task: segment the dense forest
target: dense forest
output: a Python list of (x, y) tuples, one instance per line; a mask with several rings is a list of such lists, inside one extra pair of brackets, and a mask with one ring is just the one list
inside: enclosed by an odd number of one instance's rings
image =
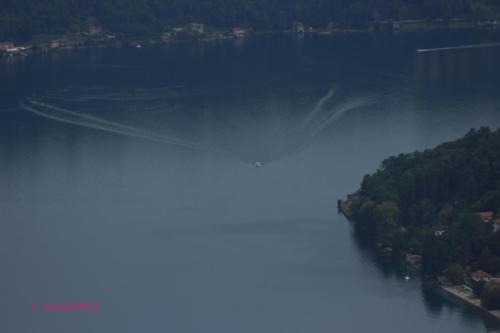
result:
[(300, 21), (312, 26), (326, 26), (330, 21), (339, 27), (365, 27), (369, 24), (381, 20), (404, 19), (425, 19), (461, 17), (486, 17), (498, 12), (499, 0), (493, 0), (304, 0), (3, 0), (0, 9), (0, 39), (11, 38), (21, 40), (30, 39), (39, 34), (58, 34), (83, 31), (90, 21), (114, 33), (141, 35), (161, 32), (166, 26), (181, 24), (197, 21), (215, 27), (247, 26), (256, 29), (283, 29), (289, 27), (293, 21)]
[(459, 140), (439, 145), (435, 149), (394, 156), (383, 161), (380, 169), (372, 175), (365, 176), (358, 192), (349, 196), (348, 210), (355, 222), (355, 229), (359, 235), (382, 247), (389, 247), (396, 252), (418, 254), (422, 255), (422, 270), (425, 275), (432, 276), (449, 273), (452, 279), (461, 280), (466, 271), (476, 271), (481, 270), (492, 275), (500, 274), (500, 228), (494, 228), (500, 213), (500, 130), (492, 131), (486, 127), (470, 132)]

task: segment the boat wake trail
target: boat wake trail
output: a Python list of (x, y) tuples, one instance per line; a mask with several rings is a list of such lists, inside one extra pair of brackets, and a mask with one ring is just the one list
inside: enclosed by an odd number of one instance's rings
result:
[(333, 123), (340, 119), (345, 114), (356, 109), (367, 106), (374, 103), (380, 99), (382, 99), (389, 96), (381, 95), (377, 97), (365, 97), (352, 99), (345, 102), (334, 107), (327, 112), (324, 111), (326, 105), (333, 97), (337, 91), (337, 87), (333, 86), (325, 95), (318, 100), (310, 113), (308, 113), (302, 122), (299, 127), (299, 133), (307, 142), (309, 138), (314, 137), (324, 130)]
[(265, 164), (285, 158), (309, 147), (320, 133), (326, 130), (348, 113), (391, 98), (391, 91), (365, 94), (358, 96), (351, 96), (348, 89), (342, 90), (336, 85), (330, 85), (313, 103), (298, 116), (290, 117), (289, 113), (279, 115), (288, 122), (280, 122), (276, 131), (259, 133), (269, 118), (265, 118), (261, 121), (257, 113), (250, 123), (239, 114), (219, 114), (217, 110), (206, 110), (199, 105), (200, 100), (191, 97), (198, 92), (181, 87), (167, 87), (126, 90), (110, 90), (102, 87), (80, 88), (79, 87), (56, 91), (52, 90), (45, 91), (26, 99), (19, 107), (38, 116), (60, 122), (112, 133), (205, 152), (213, 153), (253, 165), (258, 161)]
[(365, 107), (376, 102), (377, 98), (364, 97), (366, 98), (359, 98), (355, 100), (347, 102), (343, 104), (332, 110), (330, 114), (317, 128), (313, 130), (309, 133), (310, 137), (314, 137), (316, 136), (328, 127), (333, 123), (340, 119), (345, 113), (358, 109), (362, 107)]
[(197, 150), (208, 150), (208, 147), (192, 142), (175, 137), (167, 136), (169, 135), (160, 134), (111, 121), (98, 117), (80, 113), (38, 101), (31, 100), (20, 105), (23, 109), (39, 116), (57, 121), (85, 127), (123, 135), (157, 142), (164, 143)]
[(328, 92), (328, 93), (321, 98), (316, 104), (311, 112), (307, 115), (302, 124), (300, 128), (301, 131), (304, 131), (309, 124), (319, 112), (321, 112), (325, 104), (335, 95), (336, 91), (336, 87), (334, 85)]
[(490, 43), (476, 44), (466, 45), (447, 47), (436, 48), (422, 49), (417, 49), (416, 52), (418, 53), (422, 53), (435, 52), (452, 50), (465, 49), (479, 48), (492, 47), (496, 47), (500, 46), (500, 42), (495, 42), (497, 43)]

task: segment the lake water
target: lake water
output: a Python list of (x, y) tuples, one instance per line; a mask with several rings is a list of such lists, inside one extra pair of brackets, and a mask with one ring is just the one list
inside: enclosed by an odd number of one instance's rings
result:
[[(378, 260), (353, 237), (350, 225), (336, 211), (336, 200), (357, 189), (364, 174), (373, 172), (388, 155), (428, 148), (463, 135), (473, 126), (500, 127), (500, 47), (417, 53), (415, 49), (499, 42), (500, 34), (483, 30), (382, 35), (359, 34), (297, 38), (290, 36), (266, 36), (209, 44), (188, 44), (59, 52), (0, 64), (0, 284), (0, 332), (214, 332), (221, 333), (366, 332), (485, 332), (499, 328), (499, 324), (478, 310), (441, 294), (415, 277), (409, 281), (402, 279), (408, 272)], [(100, 302), (99, 312), (56, 312), (32, 311), (32, 304), (59, 304)]]

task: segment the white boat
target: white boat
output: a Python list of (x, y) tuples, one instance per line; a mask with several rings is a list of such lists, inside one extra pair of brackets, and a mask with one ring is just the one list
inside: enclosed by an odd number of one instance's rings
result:
[(255, 166), (258, 168), (260, 168), (262, 164), (260, 163), (262, 162), (259, 161), (255, 162)]

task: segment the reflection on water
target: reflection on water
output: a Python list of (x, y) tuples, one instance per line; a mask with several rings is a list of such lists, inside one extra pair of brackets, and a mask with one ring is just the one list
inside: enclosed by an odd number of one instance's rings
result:
[[(427, 148), (462, 135), (471, 127), (500, 125), (499, 67), (495, 65), (500, 51), (494, 48), (416, 54), (416, 49), (499, 40), (499, 36), (460, 32), (437, 32), (394, 35), (363, 34), (297, 39), (284, 36), (261, 37), (233, 43), (171, 45), (151, 48), (86, 50), (28, 58), (20, 64), (0, 64), (0, 160), (0, 256), (5, 266), (0, 282), (0, 330), (7, 332), (145, 332), (162, 330), (176, 332), (357, 332), (377, 330), (383, 332), (482, 332), (499, 326), (480, 311), (455, 301), (415, 278), (405, 282), (406, 268), (373, 253), (351, 235), (350, 225), (335, 213), (337, 199), (356, 189), (364, 173), (373, 172), (387, 155)], [(31, 314), (31, 304), (45, 301), (56, 304), (99, 301), (103, 309), (99, 316)], [(262, 161), (262, 168), (255, 168), (254, 161)]]

